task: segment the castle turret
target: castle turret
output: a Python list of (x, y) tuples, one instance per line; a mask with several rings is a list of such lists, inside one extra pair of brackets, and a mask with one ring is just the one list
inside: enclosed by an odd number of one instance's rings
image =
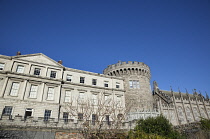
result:
[(150, 86), (150, 77), (151, 79), (150, 69), (147, 65), (141, 62), (135, 62), (129, 61), (127, 62), (119, 62), (116, 64), (110, 65), (104, 70), (104, 74), (108, 75), (113, 76), (123, 77), (124, 79), (125, 96), (126, 106), (130, 105), (132, 102), (132, 107), (131, 111), (140, 111), (145, 110), (143, 111), (148, 111), (153, 109), (153, 98)]

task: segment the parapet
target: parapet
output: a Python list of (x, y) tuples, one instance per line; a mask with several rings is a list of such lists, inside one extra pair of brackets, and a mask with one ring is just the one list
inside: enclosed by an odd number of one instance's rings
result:
[(124, 62), (119, 61), (119, 62), (115, 64), (109, 65), (108, 66), (106, 69), (104, 69), (103, 73), (106, 75), (114, 76), (118, 76), (119, 74), (119, 76), (125, 73), (128, 74), (140, 74), (146, 76), (148, 76), (150, 79), (151, 74), (150, 76), (150, 70), (149, 65), (148, 67), (145, 63), (141, 62), (132, 61)]

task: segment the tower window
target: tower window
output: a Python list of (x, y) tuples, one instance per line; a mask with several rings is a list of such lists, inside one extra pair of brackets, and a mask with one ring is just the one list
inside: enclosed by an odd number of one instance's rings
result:
[(139, 81), (137, 80), (130, 80), (129, 83), (130, 88), (137, 89), (141, 88), (140, 87)]
[(120, 84), (118, 83), (116, 83), (116, 88), (120, 88)]

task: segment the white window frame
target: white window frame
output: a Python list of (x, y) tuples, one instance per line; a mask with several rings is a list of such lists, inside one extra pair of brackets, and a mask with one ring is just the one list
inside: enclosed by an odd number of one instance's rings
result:
[(67, 74), (66, 79), (66, 81), (71, 82), (72, 80), (72, 75)]
[(70, 102), (71, 98), (71, 91), (67, 90), (66, 89), (65, 94), (64, 102)]
[(129, 80), (129, 87), (133, 89), (140, 89), (140, 85), (139, 80)]
[(29, 94), (29, 98), (36, 98), (37, 97), (38, 85), (31, 85), (31, 86)]
[(97, 79), (92, 79), (92, 85), (97, 85)]
[(54, 100), (54, 96), (55, 88), (53, 87), (48, 87), (47, 98), (47, 100)]
[(98, 95), (96, 94), (92, 94), (92, 103), (93, 105), (97, 105), (98, 101)]
[(83, 102), (84, 102), (85, 97), (85, 93), (83, 92), (79, 92), (79, 97), (78, 98), (80, 103)]
[(20, 85), (20, 83), (18, 82), (13, 82), (11, 88), (10, 92), (10, 96), (17, 96), (18, 94), (19, 89)]
[(109, 87), (109, 82), (108, 81), (104, 81), (104, 87)]
[(4, 65), (4, 63), (0, 63), (0, 70), (4, 70), (5, 63)]
[(84, 85), (85, 81), (85, 77), (80, 77), (80, 83), (83, 83)]
[[(41, 69), (39, 68), (34, 68), (34, 72), (33, 75), (37, 75), (37, 76), (41, 74)], [(38, 71), (40, 72), (37, 72)], [(37, 74), (38, 73), (40, 74)]]
[(14, 106), (5, 106), (3, 110), (3, 111), (2, 115), (12, 115), (13, 107)]
[(116, 88), (120, 89), (118, 88), (120, 88), (120, 83), (116, 82)]
[(44, 121), (48, 121), (52, 114), (52, 110), (45, 110), (44, 117)]
[(18, 65), (16, 71), (18, 73), (24, 73), (24, 68), (26, 68), (22, 65)]
[(57, 74), (57, 71), (53, 71), (53, 69), (50, 73), (50, 78), (56, 78)]
[(121, 107), (122, 96), (117, 96), (116, 99), (116, 103), (118, 107)]

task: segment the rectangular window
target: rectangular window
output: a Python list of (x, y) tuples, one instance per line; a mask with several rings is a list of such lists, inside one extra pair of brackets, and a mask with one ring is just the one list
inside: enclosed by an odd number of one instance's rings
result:
[(31, 88), (29, 94), (29, 98), (36, 98), (37, 94), (38, 86), (36, 85), (31, 85)]
[(139, 81), (135, 80), (130, 80), (129, 83), (130, 88), (139, 89), (140, 87)]
[(92, 85), (96, 85), (97, 83), (97, 79), (92, 79)]
[(68, 121), (68, 117), (69, 113), (67, 112), (63, 112), (63, 118), (65, 123), (69, 122)]
[(56, 78), (56, 71), (51, 71), (50, 77), (52, 78)]
[(78, 120), (83, 120), (83, 113), (78, 113)]
[(34, 75), (40, 75), (40, 73), (41, 69), (39, 68), (35, 68), (34, 71)]
[(120, 88), (120, 84), (118, 83), (116, 83), (116, 88)]
[(71, 92), (70, 91), (66, 91), (65, 93), (65, 97), (64, 102), (70, 102), (71, 96)]
[(136, 88), (139, 89), (140, 87), (139, 81), (136, 81)]
[(105, 105), (109, 105), (110, 101), (109, 95), (105, 95), (104, 97)]
[(3, 111), (3, 115), (11, 115), (12, 111), (12, 108), (14, 107), (10, 106), (5, 106), (4, 110)]
[(92, 103), (93, 105), (97, 105), (97, 94), (93, 94), (92, 97)]
[(68, 75), (67, 73), (66, 80), (67, 81), (71, 82), (72, 80), (72, 75)]
[(3, 70), (4, 69), (4, 65), (6, 64), (0, 63), (0, 70)]
[(104, 82), (104, 87), (108, 87), (108, 82)]
[(26, 119), (28, 117), (32, 116), (33, 109), (31, 108), (26, 108), (25, 113), (24, 119), (25, 118)]
[(120, 107), (121, 105), (121, 96), (117, 96), (116, 101), (117, 106)]
[(95, 125), (95, 123), (97, 119), (97, 115), (96, 114), (92, 114), (92, 125)]
[(79, 102), (83, 102), (84, 100), (84, 92), (80, 92), (79, 95)]
[(106, 115), (106, 121), (107, 125), (110, 125), (110, 122), (109, 115)]
[(50, 88), (52, 87), (48, 88), (47, 99), (48, 100), (54, 100), (54, 88)]
[(21, 73), (25, 72), (24, 71), (24, 66), (20, 65), (18, 65), (17, 68), (16, 72)]
[(85, 77), (80, 77), (80, 83), (84, 83), (85, 81)]
[(13, 82), (12, 85), (10, 93), (11, 96), (17, 96), (19, 88), (19, 83)]
[(51, 114), (51, 110), (45, 110), (44, 117), (44, 121), (48, 121), (49, 117), (50, 119)]

